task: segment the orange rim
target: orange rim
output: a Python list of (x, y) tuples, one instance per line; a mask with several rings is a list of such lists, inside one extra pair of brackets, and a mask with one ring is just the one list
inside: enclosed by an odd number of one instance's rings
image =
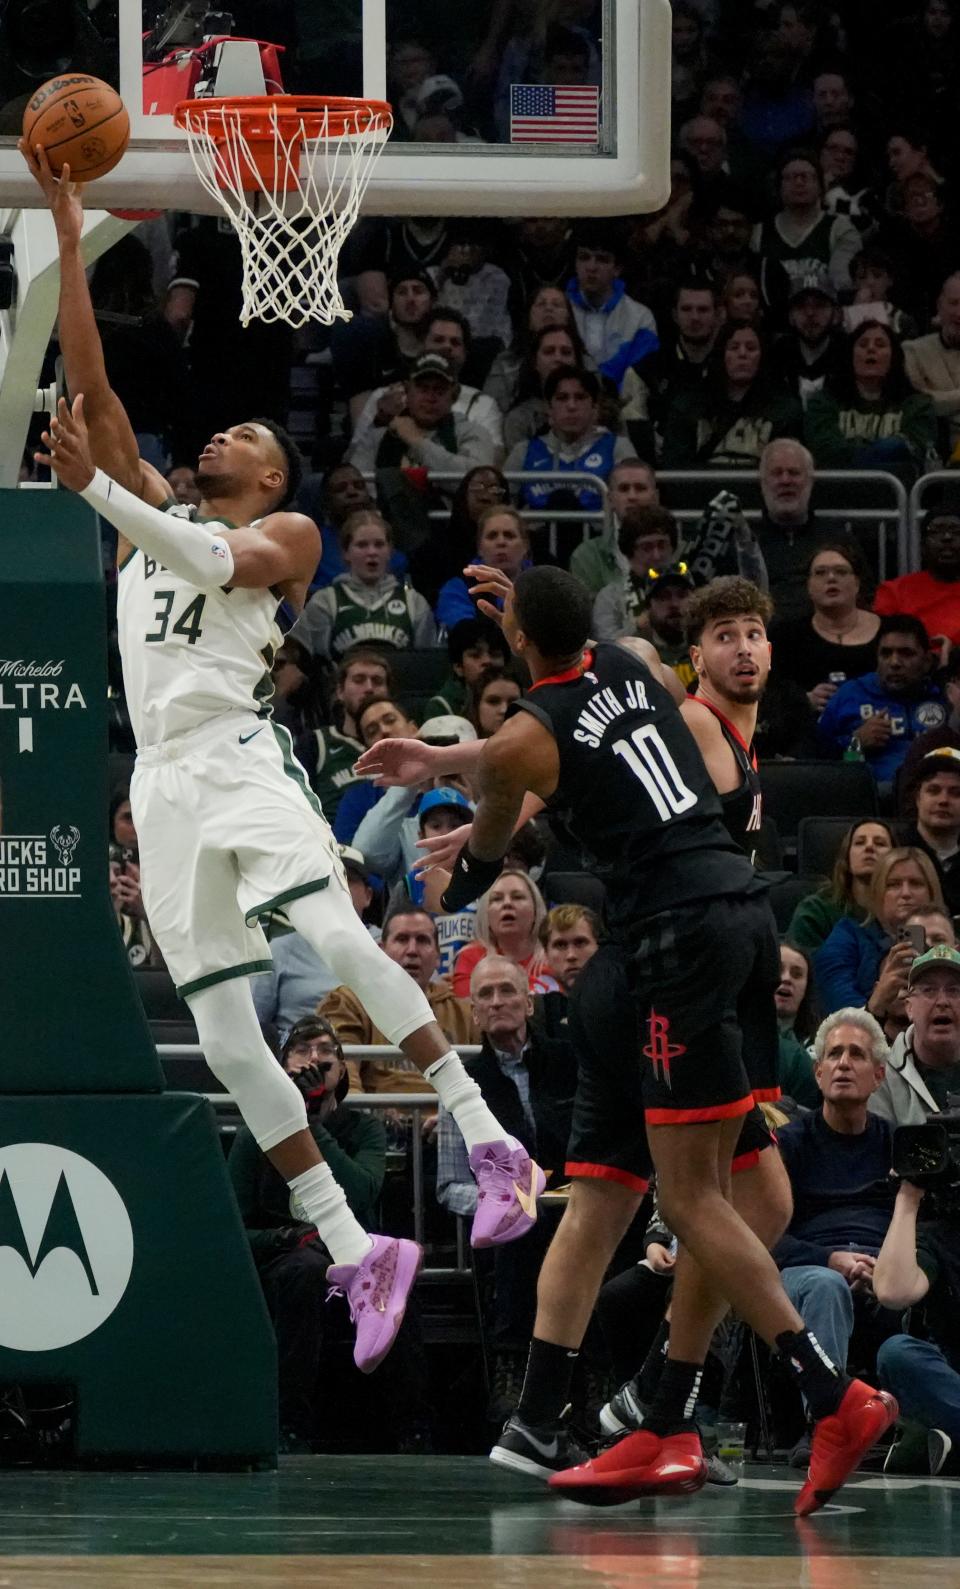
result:
[[(233, 120), (242, 127), (248, 139), (272, 138), (275, 127), (288, 134), (301, 130), (306, 137), (313, 138), (324, 132), (337, 138), (354, 132), (389, 131), (392, 124), (392, 109), (388, 102), (375, 99), (313, 96), (267, 95), (185, 100), (174, 106), (173, 117), (176, 125), (184, 130), (192, 130), (195, 118), (205, 115), (226, 121)], [(216, 138), (216, 125), (209, 129)]]

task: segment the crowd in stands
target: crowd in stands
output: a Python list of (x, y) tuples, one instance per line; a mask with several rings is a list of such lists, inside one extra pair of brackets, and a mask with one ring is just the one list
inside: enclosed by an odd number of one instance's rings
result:
[[(299, 434), (309, 465), (297, 502), (321, 527), (324, 551), (302, 613), (282, 611), (273, 703), (337, 838), (355, 907), (386, 953), (421, 985), (452, 1042), (481, 1044), (472, 1066), (500, 1116), (559, 1182), (577, 1066), (565, 1029), (565, 996), (602, 935), (603, 887), (535, 823), (517, 833), (504, 873), (475, 909), (444, 916), (435, 875), (417, 864), (469, 822), (476, 791), (460, 777), (383, 793), (353, 771), (359, 753), (387, 735), (447, 744), (492, 735), (526, 684), (493, 618), (472, 600), (473, 561), (516, 574), (531, 562), (561, 562), (592, 591), (596, 639), (644, 635), (689, 687), (693, 684), (684, 619), (694, 588), (722, 574), (744, 574), (772, 596), (773, 667), (758, 726), (766, 844), (782, 946), (778, 1009), (793, 1220), (776, 1253), (789, 1289), (833, 1357), (882, 1373), (911, 1421), (895, 1462), (941, 1465), (960, 1436), (959, 1268), (940, 1226), (921, 1226), (915, 1262), (901, 1232), (918, 1216), (914, 1193), (889, 1181), (894, 1127), (922, 1122), (960, 1100), (960, 616), (960, 475), (927, 495), (917, 568), (883, 540), (884, 509), (856, 516), (860, 471), (882, 471), (909, 488), (926, 472), (960, 466), (960, 182), (953, 129), (960, 76), (960, 10), (953, 0), (883, 6), (676, 0), (674, 18), (672, 191), (662, 212), (615, 221), (543, 217), (506, 224), (448, 217), (362, 220), (342, 256), (342, 285), (355, 316), (324, 338), (263, 326), (236, 333), (236, 244), (209, 217), (148, 224), (123, 245), (139, 276), (97, 264), (93, 280), (111, 379), (179, 501), (195, 499), (190, 463), (211, 430), (256, 413), (291, 419), (290, 371), (313, 372), (318, 415)], [(405, 36), (390, 55), (399, 139), (502, 138), (510, 81), (600, 81), (599, 4), (504, 1), (491, 22), (457, 13), (458, 38)], [(255, 985), (260, 1020), (277, 1031), (287, 1067), (332, 1066), (316, 1130), (359, 1218), (372, 1222), (387, 1163), (384, 1120), (341, 1105), (343, 1093), (422, 1091), (422, 1079), (399, 1060), (343, 1058), (341, 1046), (384, 1041), (353, 997), (281, 921), (273, 934), (274, 971)], [(305, 1244), (251, 1140), (240, 1139), (230, 1165), (281, 1338), (281, 1363), (324, 1348), (319, 1324), (307, 1347), (285, 1339), (323, 1270), (323, 1254)], [(496, 1371), (491, 1407), (509, 1397), (531, 1319), (541, 1238), (498, 1250), (485, 1321)], [(111, 818), (111, 895), (132, 964), (158, 963), (140, 899), (129, 803), (119, 790)], [(429, 1173), (449, 1217), (469, 1215), (475, 1191), (457, 1134), (441, 1110), (421, 1123)], [(623, 1347), (621, 1306), (633, 1280), (610, 1279), (597, 1316), (614, 1372), (643, 1398), (643, 1363)], [(670, 1233), (653, 1224), (622, 1267), (640, 1258), (654, 1344), (670, 1281)], [(297, 1370), (282, 1402), (288, 1435), (309, 1440), (315, 1411)], [(133, 330), (114, 311), (139, 280)], [(131, 748), (118, 709), (113, 748)], [(696, 475), (713, 469), (740, 473), (722, 484)], [(165, 379), (142, 382), (146, 357)], [(413, 1340), (403, 1371), (419, 1372)], [(915, 1338), (925, 1298), (927, 1339)]]

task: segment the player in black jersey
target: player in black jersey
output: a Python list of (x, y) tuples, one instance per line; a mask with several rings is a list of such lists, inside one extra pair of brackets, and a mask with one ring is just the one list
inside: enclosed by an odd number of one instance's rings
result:
[[(607, 886), (611, 932), (628, 951), (626, 969), (640, 1028), (632, 1038), (627, 1010), (617, 1042), (634, 1068), (633, 1124), (642, 1135), (636, 1094), (640, 1094), (665, 1218), (698, 1268), (699, 1312), (684, 1305), (682, 1288), (673, 1314), (670, 1354), (648, 1423), (600, 1456), (550, 1480), (562, 1493), (603, 1501), (700, 1487), (704, 1461), (691, 1416), (702, 1364), (717, 1317), (729, 1302), (792, 1367), (818, 1422), (811, 1471), (797, 1507), (810, 1512), (825, 1502), (897, 1413), (892, 1399), (842, 1375), (807, 1331), (783, 1291), (776, 1265), (731, 1205), (731, 1163), (743, 1118), (754, 1105), (743, 1049), (739, 1015), (753, 993), (767, 990), (770, 937), (765, 888), (723, 824), (721, 800), (663, 679), (655, 653), (641, 642), (587, 647), (590, 599), (572, 575), (545, 566), (524, 572), (511, 591), (494, 571), (478, 571), (485, 594), (503, 598), (503, 628), (512, 649), (527, 661), (534, 684), (517, 712), (479, 749), (476, 770), (481, 795), (470, 834), (445, 895), (446, 908), (457, 908), (490, 886), (520, 816), (530, 812), (529, 790), (584, 848)], [(418, 753), (380, 746), (362, 769), (405, 783)], [(443, 748), (431, 760), (430, 773), (446, 770)], [(679, 1404), (683, 1415), (675, 1423), (658, 1409)]]

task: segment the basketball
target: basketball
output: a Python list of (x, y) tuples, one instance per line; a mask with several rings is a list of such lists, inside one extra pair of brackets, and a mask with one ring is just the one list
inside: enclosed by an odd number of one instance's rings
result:
[(39, 143), (44, 147), (54, 174), (59, 175), (64, 165), (69, 164), (71, 179), (81, 182), (93, 181), (111, 171), (121, 159), (129, 141), (129, 119), (127, 110), (117, 91), (108, 83), (87, 74), (71, 73), (52, 78), (42, 85), (30, 99), (23, 116), (23, 138), (32, 151)]

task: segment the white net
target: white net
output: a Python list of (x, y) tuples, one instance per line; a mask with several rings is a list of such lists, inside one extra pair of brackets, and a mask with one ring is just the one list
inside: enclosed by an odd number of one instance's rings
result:
[(207, 192), (217, 200), (238, 232), (242, 253), (243, 281), (242, 324), (255, 317), (267, 322), (284, 321), (296, 329), (313, 320), (325, 325), (352, 318), (338, 290), (337, 268), (341, 244), (356, 221), (376, 159), (392, 125), (388, 107), (358, 101), (345, 110), (343, 101), (319, 108), (278, 95), (273, 101), (191, 101), (177, 107), (177, 122), (184, 128), (197, 176)]

